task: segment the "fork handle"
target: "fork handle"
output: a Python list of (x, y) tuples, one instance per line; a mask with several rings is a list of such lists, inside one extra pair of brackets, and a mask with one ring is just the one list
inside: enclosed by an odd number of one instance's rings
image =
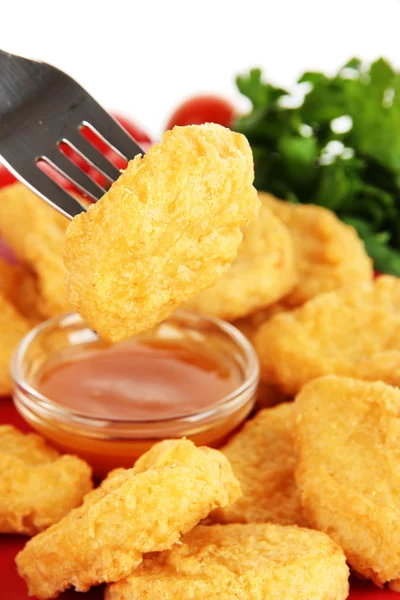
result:
[(49, 66), (44, 63), (34, 61), (0, 50), (0, 142), (3, 137), (7, 137), (12, 132), (23, 127), (27, 117), (31, 117), (36, 107), (42, 100), (43, 91), (50, 82), (51, 74)]

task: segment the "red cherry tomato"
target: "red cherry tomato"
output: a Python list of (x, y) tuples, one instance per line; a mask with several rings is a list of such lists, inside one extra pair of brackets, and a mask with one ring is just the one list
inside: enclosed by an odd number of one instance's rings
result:
[(116, 113), (112, 113), (114, 117), (141, 146), (140, 142), (146, 142), (150, 144), (152, 143), (151, 138), (148, 133), (143, 130), (141, 126), (134, 122), (130, 119), (126, 117)]
[(0, 188), (4, 187), (16, 181), (16, 179), (4, 166), (0, 164)]
[(213, 122), (228, 127), (232, 125), (236, 112), (234, 106), (227, 100), (218, 96), (212, 95), (199, 95), (188, 99), (179, 106), (177, 108), (170, 117), (165, 128), (167, 130), (172, 129), (175, 125), (181, 126), (202, 124), (208, 122)]

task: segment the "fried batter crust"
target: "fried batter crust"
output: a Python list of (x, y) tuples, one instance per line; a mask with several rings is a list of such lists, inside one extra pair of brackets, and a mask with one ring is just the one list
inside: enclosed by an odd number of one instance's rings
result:
[(400, 391), (381, 382), (373, 383), (333, 376), (328, 376), (308, 383), (297, 396), (296, 405), (298, 416), (295, 435), (299, 453), (299, 459), (296, 477), (307, 518), (312, 526), (328, 533), (343, 549), (351, 566), (358, 572), (381, 587), (385, 582), (400, 578)]
[(144, 157), (137, 156), (101, 200), (71, 222), (67, 234), (65, 258), (68, 296), (80, 314), (105, 340), (118, 341), (150, 328), (171, 314), (180, 304), (215, 282), (235, 258), (242, 239), (241, 228), (249, 224), (257, 215), (259, 203), (253, 183), (253, 161), (250, 147), (245, 137), (214, 124), (177, 128), (164, 133), (161, 143), (152, 146)]
[(0, 396), (5, 396), (10, 394), (12, 390), (12, 384), (10, 370), (10, 363), (13, 352), (18, 344), (30, 328), (30, 323), (21, 315), (17, 311), (11, 303), (0, 293)]
[(87, 495), (82, 506), (72, 511), (56, 525), (32, 539), (18, 555), (16, 559), (19, 573), (27, 582), (30, 594), (42, 599), (52, 598), (73, 585), (78, 591), (86, 591), (94, 584), (116, 581), (127, 575), (142, 562), (142, 553), (167, 549), (180, 540), (180, 535), (190, 530), (213, 509), (234, 502), (240, 494), (239, 485), (226, 458), (219, 451), (206, 448), (198, 448), (189, 440), (166, 440), (156, 445), (138, 460), (132, 469), (118, 469), (110, 474), (100, 487)]
[(292, 437), (295, 416), (293, 403), (284, 403), (277, 407), (261, 410), (254, 418), (247, 422), (237, 434), (221, 450), (231, 463), (235, 475), (239, 480), (243, 494), (233, 505), (214, 511), (210, 516), (213, 520), (225, 523), (245, 523), (268, 522), (284, 525), (306, 525), (294, 476), (294, 471), (297, 464), (297, 455)]
[(37, 279), (34, 274), (26, 265), (18, 264), (11, 264), (4, 260), (0, 259), (0, 292), (16, 309), (19, 313), (33, 325), (34, 325), (47, 318), (39, 311), (40, 299)]
[(367, 254), (363, 243), (354, 229), (340, 220), (334, 213), (325, 208), (310, 204), (296, 204), (279, 200), (268, 194), (261, 192), (259, 196), (263, 204), (269, 208), (285, 224), (292, 236), (299, 275), (298, 281), (291, 292), (285, 297), (284, 302), (287, 307), (296, 307), (321, 293), (334, 290), (350, 284), (356, 284), (372, 280), (373, 274), (372, 262)]
[(382, 276), (372, 283), (359, 284), (333, 292), (320, 295), (294, 311), (278, 314), (262, 325), (253, 338), (261, 363), (261, 374), (265, 383), (276, 386), (285, 394), (294, 395), (310, 380), (326, 375), (332, 374), (373, 381), (381, 380), (392, 385), (400, 385), (400, 279), (392, 276)]
[(80, 505), (85, 494), (92, 489), (91, 469), (85, 462), (77, 457), (68, 455), (60, 456), (58, 452), (47, 445), (41, 437), (35, 434), (23, 434), (10, 425), (2, 425), (0, 429), (0, 533), (19, 533), (33, 535), (44, 530), (61, 519), (72, 509)]
[(108, 586), (104, 600), (260, 600), (345, 600), (348, 595), (348, 569), (343, 552), (329, 537), (319, 532), (295, 527), (286, 527), (270, 524), (233, 524), (229, 525), (199, 526), (184, 537), (181, 544), (170, 551), (146, 557), (142, 565), (127, 578)]
[(68, 220), (22, 184), (15, 183), (0, 190), (0, 235), (15, 254), (19, 260), (27, 265), (36, 274), (40, 301), (38, 308), (45, 317), (55, 316), (71, 310), (71, 306), (66, 299), (65, 284), (65, 268), (63, 264), (63, 256), (65, 233), (68, 224)]
[(270, 209), (265, 206), (261, 206), (259, 217), (243, 231), (243, 241), (239, 248), (238, 256), (231, 266), (217, 282), (210, 288), (201, 292), (188, 302), (188, 307), (230, 321), (244, 317), (263, 307), (269, 306), (287, 294), (293, 288), (298, 276), (295, 265), (292, 239), (288, 230), (280, 220), (274, 216)]

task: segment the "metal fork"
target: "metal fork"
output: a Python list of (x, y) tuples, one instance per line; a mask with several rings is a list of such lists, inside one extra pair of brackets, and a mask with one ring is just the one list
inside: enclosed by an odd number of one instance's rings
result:
[(47, 64), (20, 57), (0, 50), (0, 161), (18, 178), (43, 199), (67, 217), (72, 218), (86, 208), (39, 167), (37, 162), (45, 161), (93, 201), (98, 200), (106, 191), (75, 164), (60, 148), (64, 143), (111, 182), (118, 178), (120, 171), (82, 135), (82, 128), (88, 127), (117, 153), (128, 160), (143, 151), (135, 141), (77, 82), (60, 70)]

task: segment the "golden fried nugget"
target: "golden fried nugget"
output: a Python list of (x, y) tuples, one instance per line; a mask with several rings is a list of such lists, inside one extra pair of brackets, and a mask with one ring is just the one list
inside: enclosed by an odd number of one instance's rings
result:
[(65, 256), (68, 296), (79, 312), (102, 338), (112, 341), (121, 340), (153, 326), (171, 314), (178, 305), (213, 284), (235, 258), (242, 238), (241, 228), (255, 218), (259, 204), (253, 182), (253, 161), (250, 147), (245, 137), (214, 124), (176, 128), (163, 134), (162, 143), (152, 146), (144, 157), (137, 156), (101, 200), (73, 220), (68, 229)]
[(373, 276), (372, 262), (366, 253), (364, 245), (353, 228), (338, 219), (334, 213), (322, 207), (309, 204), (295, 204), (285, 201), (281, 201), (268, 194), (261, 192), (259, 196), (263, 204), (267, 206), (288, 228), (292, 235), (299, 274), (299, 279), (293, 290), (285, 297), (284, 302), (288, 307), (296, 307), (323, 292), (331, 291), (350, 284), (356, 284), (371, 280)]
[(259, 217), (248, 227), (243, 231), (243, 240), (236, 259), (232, 265), (218, 281), (210, 288), (203, 291), (188, 302), (188, 307), (230, 321), (248, 315), (261, 308), (272, 304), (287, 294), (293, 287), (297, 279), (297, 269), (295, 265), (292, 239), (288, 230), (279, 219), (274, 216), (270, 209), (265, 206), (261, 206)]
[(239, 481), (243, 495), (232, 505), (215, 511), (209, 516), (215, 521), (226, 523), (245, 523), (268, 522), (285, 525), (305, 525), (300, 499), (294, 478), (294, 472), (297, 462), (297, 456), (292, 438), (295, 416), (294, 403), (285, 403), (277, 407), (262, 410), (241, 429), (221, 450), (231, 463), (235, 475)]
[(71, 310), (71, 306), (66, 299), (65, 286), (65, 268), (63, 264), (63, 256), (65, 233), (68, 223), (67, 219), (20, 183), (15, 183), (0, 190), (0, 235), (14, 252), (20, 261), (25, 263), (36, 274), (40, 300), (38, 308), (40, 312), (47, 317), (55, 316)]
[(74, 510), (56, 525), (31, 540), (17, 557), (16, 561), (20, 575), (26, 580), (30, 594), (42, 599), (54, 597), (72, 585), (79, 591), (85, 591), (98, 583), (116, 581), (127, 575), (142, 562), (142, 553), (169, 549), (179, 540), (181, 535), (190, 530), (214, 508), (224, 506), (236, 500), (240, 493), (239, 485), (226, 458), (220, 452), (205, 447), (197, 448), (191, 441), (183, 440), (167, 440), (157, 444), (137, 461), (133, 469), (118, 469), (110, 474), (100, 487), (86, 496), (83, 506)]
[(18, 344), (28, 331), (32, 325), (21, 315), (17, 311), (14, 307), (0, 292), (0, 396), (5, 396), (11, 394), (12, 388), (12, 384), (10, 370), (10, 362), (13, 353)]
[(259, 327), (275, 315), (288, 310), (282, 303), (277, 302), (268, 307), (263, 308), (253, 312), (245, 317), (233, 321), (232, 324), (237, 328), (251, 341)]
[(168, 551), (146, 557), (141, 566), (124, 579), (107, 587), (104, 600), (262, 600), (346, 600), (349, 589), (348, 580), (349, 572), (343, 552), (329, 537), (319, 532), (300, 528), (270, 524), (234, 524), (228, 525), (198, 526), (184, 537), (181, 544)]
[(38, 308), (40, 301), (37, 280), (33, 273), (24, 265), (20, 264), (11, 264), (4, 260), (0, 259), (0, 292), (17, 310), (21, 315), (30, 321), (33, 325), (38, 323), (45, 318)]
[(21, 459), (26, 465), (35, 466), (55, 461), (59, 456), (59, 453), (45, 442), (44, 438), (34, 433), (24, 434), (14, 427), (10, 425), (0, 425), (0, 453), (8, 453)]
[(0, 426), (0, 533), (20, 533), (33, 535), (47, 528), (58, 521), (71, 510), (82, 503), (84, 495), (92, 489), (91, 469), (84, 461), (75, 456), (66, 455), (60, 456), (58, 452), (45, 444), (44, 439), (35, 434), (24, 435), (12, 426)]
[[(232, 323), (239, 330), (253, 343), (253, 339), (260, 326), (275, 315), (288, 310), (282, 303), (278, 302), (268, 307), (256, 311), (246, 317), (237, 320)], [(293, 397), (282, 392), (277, 386), (268, 384), (260, 379), (257, 390), (257, 407), (266, 408), (274, 406), (279, 403), (291, 401)]]
[(371, 578), (378, 586), (400, 577), (400, 391), (381, 382), (373, 383), (333, 376), (328, 376), (308, 383), (296, 398), (296, 408), (298, 415), (295, 436), (299, 453), (299, 460), (296, 475), (306, 516), (311, 525), (329, 534), (343, 549), (351, 566), (364, 577)]
[(276, 315), (260, 328), (253, 339), (260, 358), (262, 379), (268, 384), (278, 386), (283, 393), (295, 395), (305, 383), (320, 376), (332, 374), (373, 381), (381, 380), (393, 385), (400, 385), (400, 278), (384, 275), (373, 282), (355, 285), (341, 290), (320, 295), (294, 311)]

